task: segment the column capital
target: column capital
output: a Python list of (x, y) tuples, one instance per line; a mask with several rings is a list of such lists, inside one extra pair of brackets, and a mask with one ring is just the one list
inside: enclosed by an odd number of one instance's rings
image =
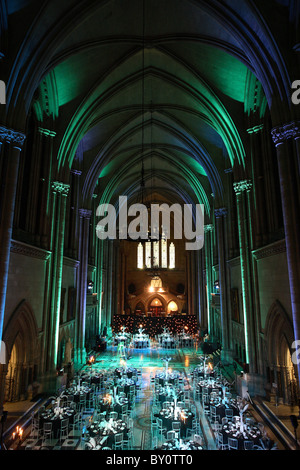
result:
[(247, 133), (250, 134), (254, 134), (259, 132), (263, 130), (264, 126), (263, 124), (258, 124), (260, 125), (257, 125), (251, 128), (247, 129)]
[(204, 231), (205, 233), (212, 232), (214, 229), (214, 225), (212, 224), (206, 224), (208, 225), (204, 225)]
[(89, 219), (91, 217), (92, 211), (84, 208), (80, 208), (78, 209), (79, 215), (80, 217)]
[(224, 207), (220, 208), (215, 209), (215, 214), (216, 218), (219, 218), (223, 216), (225, 217), (227, 214), (227, 209)]
[(300, 138), (300, 121), (292, 121), (292, 122), (285, 124), (276, 127), (271, 130), (271, 135), (274, 143), (276, 147), (284, 143), (287, 139), (292, 138), (296, 139)]
[(53, 131), (39, 127), (38, 126), (38, 130), (40, 134), (51, 137), (55, 137), (57, 132)]
[(0, 126), (0, 141), (10, 143), (8, 144), (13, 144), (17, 145), (20, 150), (23, 145), (24, 141), (26, 137), (23, 133), (16, 131), (12, 129), (9, 129), (3, 126)]
[(55, 181), (56, 182), (52, 182), (52, 190), (55, 192), (60, 193), (64, 196), (67, 196), (69, 192), (70, 186), (71, 185), (67, 184), (61, 182)]
[(70, 172), (71, 173), (77, 176), (81, 176), (82, 172), (81, 170), (71, 169)]
[(233, 183), (233, 187), (236, 194), (238, 194), (244, 191), (250, 191), (252, 187), (252, 181), (250, 180), (244, 180), (237, 182)]

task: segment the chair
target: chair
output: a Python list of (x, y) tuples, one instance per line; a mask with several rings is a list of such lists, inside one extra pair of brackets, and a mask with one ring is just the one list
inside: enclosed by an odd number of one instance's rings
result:
[(175, 430), (169, 430), (171, 431), (167, 431), (166, 439), (169, 440), (175, 439), (176, 438), (176, 434)]
[(219, 450), (224, 450), (228, 449), (228, 444), (225, 444), (224, 442), (224, 438), (222, 433), (217, 433), (216, 440), (217, 446)]
[(186, 436), (189, 437), (200, 432), (200, 426), (199, 422), (195, 419), (193, 419), (192, 424), (192, 428), (189, 428), (188, 427)]
[(158, 428), (158, 433), (161, 437), (162, 438), (164, 433), (166, 432), (166, 428), (163, 427), (163, 424), (162, 419), (157, 417), (156, 420)]
[(235, 438), (230, 438), (229, 436), (228, 441), (228, 449), (231, 450), (238, 450), (238, 440)]
[(41, 430), (39, 426), (39, 420), (37, 418), (33, 417), (32, 416), (31, 425), (30, 437), (32, 438), (34, 437), (39, 438), (41, 433)]
[(253, 450), (254, 446), (254, 442), (250, 440), (245, 440), (244, 443), (244, 450)]
[(113, 411), (109, 413), (109, 419), (117, 419), (118, 417), (118, 413), (114, 411)]
[(67, 438), (69, 433), (69, 419), (67, 418), (63, 419), (62, 418), (61, 425), (59, 430), (60, 442), (63, 438)]
[(225, 417), (227, 417), (229, 421), (233, 419), (233, 410), (230, 408), (226, 408), (225, 411)]
[(181, 423), (178, 421), (173, 421), (172, 424), (172, 430), (176, 432), (180, 432), (181, 428)]
[(43, 425), (43, 439), (42, 437), (43, 442), (47, 439), (53, 439), (53, 431), (52, 422), (45, 422)]
[(215, 406), (213, 405), (211, 405), (210, 408), (210, 418), (212, 422), (214, 422), (218, 419), (216, 411), (217, 411)]
[(123, 442), (124, 444), (123, 437), (123, 433), (118, 433), (114, 435), (114, 440), (113, 447), (112, 445), (113, 450), (117, 450), (119, 449), (123, 450)]
[(81, 427), (81, 415), (78, 411), (77, 414), (76, 412), (73, 418), (73, 421), (69, 423), (69, 427), (74, 431), (75, 430), (79, 430)]
[(127, 434), (126, 438), (123, 438), (123, 450), (132, 450), (132, 449), (134, 445), (133, 440), (133, 433), (132, 429), (129, 429), (127, 433)]

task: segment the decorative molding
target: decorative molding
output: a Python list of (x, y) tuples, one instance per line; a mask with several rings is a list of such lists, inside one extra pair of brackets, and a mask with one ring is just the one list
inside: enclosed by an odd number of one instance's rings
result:
[(11, 240), (11, 244), (10, 249), (11, 252), (27, 256), (32, 258), (36, 258), (41, 259), (45, 261), (49, 259), (51, 256), (51, 252), (42, 249), (37, 247), (20, 242), (15, 240)]
[(263, 124), (259, 124), (261, 125), (257, 125), (251, 128), (247, 129), (247, 133), (251, 134), (256, 133), (257, 133), (263, 130), (264, 126)]
[(285, 239), (278, 241), (271, 244), (252, 251), (252, 254), (255, 260), (258, 260), (271, 256), (286, 252), (286, 246)]
[(204, 231), (205, 233), (212, 232), (214, 229), (214, 225), (212, 224), (206, 224), (208, 225), (204, 225)]
[(292, 138), (296, 139), (300, 138), (300, 132), (299, 121), (293, 121), (293, 122), (276, 127), (271, 130), (271, 135), (274, 143), (276, 147), (284, 143), (287, 139)]
[(227, 216), (227, 209), (224, 207), (222, 208), (215, 209), (215, 214), (216, 218), (219, 218), (225, 216), (223, 217)]
[(75, 175), (77, 176), (81, 176), (82, 172), (81, 170), (73, 169), (71, 169), (70, 172)]
[(84, 208), (80, 208), (79, 210), (78, 208), (79, 215), (80, 217), (85, 218), (90, 218), (92, 213), (92, 211)]
[(240, 266), (240, 256), (233, 258), (226, 261), (230, 268), (237, 267), (235, 266)]
[(43, 135), (51, 137), (55, 137), (56, 136), (56, 132), (54, 131), (50, 131), (50, 130), (39, 127), (38, 126), (38, 131)]
[(63, 259), (63, 265), (68, 267), (77, 268), (80, 264), (81, 263), (77, 260), (64, 256)]
[(54, 181), (56, 182), (52, 182), (52, 190), (55, 192), (61, 193), (63, 196), (67, 196), (69, 192), (70, 186), (71, 185), (60, 182)]
[(0, 141), (9, 143), (10, 144), (18, 144), (21, 148), (23, 145), (24, 141), (26, 137), (23, 133), (13, 130), (14, 129), (9, 129), (3, 126), (0, 126)]
[(237, 182), (233, 183), (233, 187), (236, 194), (238, 194), (244, 191), (250, 191), (252, 187), (252, 184), (251, 180), (244, 180)]

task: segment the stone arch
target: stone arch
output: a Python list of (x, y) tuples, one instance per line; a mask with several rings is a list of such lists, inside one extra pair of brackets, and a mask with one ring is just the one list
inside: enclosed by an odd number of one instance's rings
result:
[(295, 399), (295, 394), (299, 393), (295, 389), (297, 374), (297, 368), (293, 364), (291, 358), (293, 350), (291, 350), (294, 339), (293, 328), (292, 322), (284, 308), (277, 299), (270, 308), (267, 316), (265, 328), (265, 342), (266, 360), (269, 370), (268, 379), (271, 383), (269, 385), (271, 389), (274, 382), (277, 386), (275, 390), (280, 401), (287, 403), (292, 403)]
[(10, 317), (3, 334), (3, 340), (6, 346), (7, 354), (7, 371), (5, 397), (7, 401), (17, 401), (31, 396), (33, 389), (33, 384), (37, 379), (39, 364), (39, 347), (38, 328), (34, 314), (30, 304), (24, 299), (19, 304)]

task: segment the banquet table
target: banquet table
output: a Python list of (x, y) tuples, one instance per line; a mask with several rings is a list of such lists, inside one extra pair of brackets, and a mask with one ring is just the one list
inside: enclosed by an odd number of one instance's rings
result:
[(192, 440), (184, 440), (184, 442), (181, 438), (180, 440), (176, 439), (170, 439), (172, 440), (168, 440), (161, 445), (161, 446), (156, 449), (159, 450), (163, 450), (167, 451), (178, 450), (193, 450), (191, 451), (198, 450), (203, 450), (203, 447), (198, 443)]
[(207, 380), (203, 379), (205, 380), (200, 380), (197, 385), (199, 387), (201, 394), (204, 388), (208, 389), (208, 393), (211, 393), (213, 389), (218, 389), (220, 395), (221, 393), (222, 395), (223, 391), (224, 385), (220, 382), (214, 379), (209, 379)]
[(155, 392), (158, 399), (158, 401), (162, 403), (166, 401), (171, 401), (171, 403), (174, 399), (174, 394), (179, 402), (180, 401), (184, 394), (183, 390), (177, 387), (171, 386), (161, 386), (160, 384), (160, 386), (156, 388)]
[(129, 401), (127, 397), (118, 397), (114, 398), (113, 396), (111, 400), (109, 400), (105, 397), (100, 397), (98, 401), (99, 410), (102, 412), (108, 412), (115, 411), (120, 414), (121, 414), (123, 405), (128, 405), (129, 408)]
[[(204, 378), (204, 367), (202, 366), (198, 367), (197, 367), (192, 371), (192, 375)], [(214, 377), (215, 375), (215, 371), (209, 367), (207, 365), (205, 371), (206, 377)]]
[(123, 367), (120, 367), (115, 369), (115, 375), (119, 378), (120, 378), (125, 375), (129, 378), (132, 378), (132, 376), (137, 374), (137, 370), (136, 368), (128, 367), (127, 368)]
[(248, 424), (244, 423), (243, 428), (243, 432), (241, 432), (240, 427), (240, 418), (236, 418), (236, 419), (223, 425), (222, 424), (221, 432), (223, 435), (223, 440), (224, 444), (228, 444), (228, 438), (234, 438), (238, 440), (238, 446), (239, 450), (244, 450), (244, 441), (249, 440), (253, 441), (255, 445), (260, 445), (260, 439), (262, 438), (262, 434), (260, 430), (256, 424)]
[(162, 420), (163, 426), (168, 431), (172, 430), (172, 422), (180, 422), (180, 437), (182, 438), (186, 437), (187, 429), (192, 427), (192, 422), (195, 416), (192, 412), (185, 408), (179, 408), (179, 410), (175, 415), (174, 411), (174, 407), (168, 407), (170, 408), (160, 410), (160, 411), (156, 416)]
[(193, 344), (193, 337), (188, 335), (182, 335), (184, 336), (179, 336), (179, 344), (183, 347), (191, 347)]
[(92, 391), (92, 389), (90, 387), (82, 385), (75, 385), (65, 389), (64, 394), (65, 396), (70, 395), (74, 396), (74, 402), (77, 403), (81, 400), (79, 399), (85, 397), (85, 399), (89, 399), (90, 394)]
[(111, 419), (109, 420), (94, 421), (87, 427), (87, 431), (90, 437), (94, 437), (98, 443), (103, 442), (100, 444), (104, 446), (112, 447), (114, 443), (114, 436), (119, 433), (123, 433), (123, 438), (127, 439), (127, 435), (129, 430), (125, 422), (120, 419)]
[(169, 349), (174, 349), (176, 347), (176, 343), (174, 339), (172, 338), (163, 338), (161, 342), (161, 346), (164, 348)]
[(166, 376), (166, 372), (159, 372), (154, 376), (159, 380), (159, 384), (162, 385), (166, 385), (167, 382), (173, 384), (178, 377), (179, 379), (180, 373), (178, 372), (169, 372)]
[(150, 346), (150, 340), (148, 335), (140, 334), (133, 336), (133, 344), (134, 348), (140, 349), (145, 348), (149, 348)]
[(118, 393), (122, 390), (120, 389), (124, 389), (124, 392), (127, 396), (130, 391), (130, 387), (134, 387), (136, 386), (136, 382), (132, 379), (128, 378), (120, 378), (122, 379), (118, 379), (115, 385), (116, 387), (117, 393)]
[(39, 414), (39, 428), (43, 430), (43, 424), (47, 422), (52, 423), (52, 428), (54, 437), (56, 438), (59, 436), (59, 432), (61, 425), (62, 419), (69, 419), (69, 423), (73, 424), (74, 415), (75, 417), (76, 412), (73, 408), (66, 406), (62, 407), (53, 407), (46, 410)]
[(216, 407), (216, 413), (218, 417), (219, 415), (220, 420), (224, 417), (226, 416), (226, 409), (231, 409), (233, 412), (233, 416), (239, 416), (239, 409), (237, 405), (237, 403), (235, 399), (229, 399), (218, 401), (220, 400), (212, 400), (214, 399), (210, 400), (210, 405), (212, 405)]
[(104, 380), (105, 376), (103, 373), (91, 372), (90, 373), (84, 374), (80, 376), (80, 379), (85, 382), (89, 382), (90, 384), (94, 383), (95, 384), (99, 384)]
[(122, 342), (126, 344), (129, 343), (130, 339), (131, 338), (127, 335), (117, 335), (113, 337), (114, 341), (114, 344), (117, 345), (121, 343)]

